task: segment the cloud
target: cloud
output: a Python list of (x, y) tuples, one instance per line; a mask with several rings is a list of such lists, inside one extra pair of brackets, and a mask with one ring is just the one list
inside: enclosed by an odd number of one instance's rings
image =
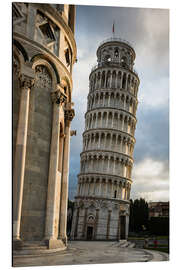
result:
[(141, 197), (146, 198), (146, 200), (159, 200), (157, 201), (163, 200), (167, 201), (169, 197), (169, 170), (167, 162), (164, 162), (147, 158), (142, 161), (136, 165), (134, 167), (132, 176), (133, 180), (131, 195), (132, 198), (136, 198)]

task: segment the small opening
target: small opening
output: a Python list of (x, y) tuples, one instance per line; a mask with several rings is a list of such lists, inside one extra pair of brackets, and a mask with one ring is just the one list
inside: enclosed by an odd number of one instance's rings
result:
[(66, 49), (65, 54), (65, 56), (67, 64), (68, 66), (70, 63), (70, 58), (69, 53), (69, 49)]
[(105, 61), (110, 62), (111, 60), (111, 56), (110, 55), (106, 55), (105, 60)]
[(55, 41), (55, 37), (53, 33), (49, 24), (47, 23), (45, 24), (44, 24), (40, 26), (40, 30), (41, 30), (45, 37), (45, 38), (50, 40)]
[(117, 190), (115, 190), (114, 193), (114, 198), (118, 197), (117, 196)]
[(117, 48), (115, 51), (115, 58), (118, 58), (119, 56), (119, 52)]

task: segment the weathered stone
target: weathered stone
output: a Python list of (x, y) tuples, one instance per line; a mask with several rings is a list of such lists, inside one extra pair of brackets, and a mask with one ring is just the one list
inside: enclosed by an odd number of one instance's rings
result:
[[(69, 157), (69, 149), (63, 151), (65, 136), (65, 128), (70, 129), (70, 121), (73, 119), (65, 119), (65, 102), (71, 105), (72, 79), (72, 67), (76, 58), (76, 47), (74, 37), (70, 27), (73, 29), (74, 22), (71, 18), (71, 24), (64, 20), (64, 10), (61, 14), (51, 4), (13, 3), (13, 48), (14, 52), (13, 59), (13, 159), (13, 229), (14, 249), (23, 250), (33, 249), (27, 244), (32, 241), (36, 251), (41, 249), (45, 244), (47, 249), (64, 249), (66, 246), (66, 218), (61, 226), (61, 230), (64, 234), (61, 240), (60, 225), (61, 210), (64, 216), (65, 210), (60, 208), (60, 203), (66, 206), (67, 194), (68, 171), (66, 170), (63, 175), (62, 166), (68, 169)], [(69, 8), (66, 4), (66, 17), (72, 17), (74, 9)], [(65, 49), (68, 48), (71, 53), (69, 59), (70, 63), (66, 64)], [(57, 95), (57, 102), (53, 102), (52, 97), (55, 93), (62, 93)], [(69, 110), (74, 112), (70, 105)], [(60, 186), (63, 181), (63, 187)]]

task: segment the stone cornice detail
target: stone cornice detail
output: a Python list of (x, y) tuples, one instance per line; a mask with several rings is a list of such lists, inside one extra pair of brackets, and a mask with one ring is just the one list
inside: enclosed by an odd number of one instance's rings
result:
[[(138, 103), (138, 100), (136, 96), (131, 93), (127, 90), (125, 90), (122, 88), (120, 89), (117, 88), (113, 89), (114, 96), (115, 95), (118, 93), (121, 94), (121, 93), (127, 96), (128, 95), (134, 100)], [(109, 92), (110, 94), (112, 93), (112, 89), (100, 88), (101, 89), (97, 89), (89, 92), (87, 98), (92, 97), (98, 93), (98, 94), (105, 93)]]
[(134, 162), (134, 159), (130, 156), (123, 153), (115, 152), (117, 151), (108, 150), (94, 149), (90, 149), (92, 150), (87, 150), (80, 153), (80, 157), (83, 157), (81, 156), (85, 154), (98, 155), (102, 155), (102, 153), (107, 154), (105, 153), (109, 154), (122, 156), (129, 159), (133, 162)]
[(121, 136), (126, 136), (131, 138), (134, 142), (135, 144), (136, 140), (134, 136), (133, 136), (129, 133), (122, 131), (118, 129), (106, 128), (96, 128), (92, 129), (89, 129), (84, 131), (82, 135), (83, 135), (84, 138), (87, 135), (94, 133), (105, 133), (112, 132), (114, 135), (114, 133), (119, 134), (123, 135)]
[(95, 178), (93, 177), (101, 178), (99, 177), (104, 178), (108, 178), (108, 179), (110, 178), (115, 180), (118, 181), (130, 182), (131, 184), (133, 183), (132, 179), (124, 177), (123, 177), (116, 175), (107, 174), (97, 173), (80, 173), (76, 176), (79, 178), (79, 177), (83, 177), (83, 176)]
[(129, 200), (115, 199), (111, 198), (113, 199), (109, 198), (101, 197), (86, 195), (87, 196), (79, 195), (74, 197), (76, 198), (74, 199), (80, 199), (91, 200), (89, 201), (93, 200), (106, 201), (108, 201), (120, 204), (128, 204), (129, 206), (130, 202)]
[(88, 113), (89, 115), (89, 113), (97, 111), (97, 112), (101, 111), (104, 112), (104, 109), (105, 111), (108, 110), (112, 113), (116, 111), (124, 113), (130, 115), (136, 122), (137, 124), (137, 119), (135, 115), (127, 111), (122, 109), (118, 109), (113, 107), (99, 107), (95, 108), (87, 110), (87, 112), (85, 114), (85, 119)]

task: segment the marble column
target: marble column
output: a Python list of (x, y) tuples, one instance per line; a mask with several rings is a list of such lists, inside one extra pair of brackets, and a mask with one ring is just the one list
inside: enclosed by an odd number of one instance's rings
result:
[(26, 68), (27, 74), (21, 74), (20, 77), (21, 96), (20, 101), (19, 116), (17, 130), (17, 134), (15, 154), (13, 173), (13, 241), (20, 240), (20, 229), (21, 215), (22, 208), (23, 188), (24, 184), (25, 162), (26, 154), (27, 134), (28, 124), (29, 108), (30, 90), (34, 83), (34, 74), (31, 68)]
[(96, 209), (96, 214), (95, 221), (94, 234), (94, 239), (96, 239), (97, 235), (98, 224), (99, 220), (99, 209)]
[(60, 218), (60, 237), (66, 245), (67, 243), (66, 227), (67, 221), (67, 213), (68, 193), (68, 188), (69, 168), (69, 161), (70, 141), (70, 124), (75, 114), (74, 111), (71, 106), (73, 105), (71, 103), (67, 103), (65, 109), (65, 132), (64, 147), (63, 166), (62, 175), (61, 192), (60, 213), (61, 213)]
[(106, 238), (108, 241), (109, 237), (110, 223), (111, 219), (111, 214), (112, 210), (108, 210), (108, 214), (107, 227)]
[(79, 207), (75, 210), (77, 210), (75, 224), (74, 237), (75, 238), (76, 238), (78, 233), (78, 228), (79, 214)]
[[(56, 242), (58, 235), (59, 216), (60, 204), (60, 193), (62, 177), (61, 173), (62, 169), (62, 157), (59, 156), (60, 138), (60, 120), (62, 112), (62, 104), (66, 101), (66, 97), (63, 92), (60, 86), (58, 86), (56, 91), (51, 93), (53, 105), (53, 116), (51, 141), (50, 154), (49, 171), (48, 182), (47, 201), (46, 212), (45, 231), (45, 235), (44, 239), (48, 241), (49, 248), (55, 248), (57, 243)], [(61, 142), (61, 146), (63, 145)], [(61, 172), (59, 169), (61, 168)]]
[(82, 237), (85, 238), (86, 234), (86, 225), (87, 217), (87, 213), (88, 209), (86, 207), (84, 210), (84, 217), (83, 226)]

